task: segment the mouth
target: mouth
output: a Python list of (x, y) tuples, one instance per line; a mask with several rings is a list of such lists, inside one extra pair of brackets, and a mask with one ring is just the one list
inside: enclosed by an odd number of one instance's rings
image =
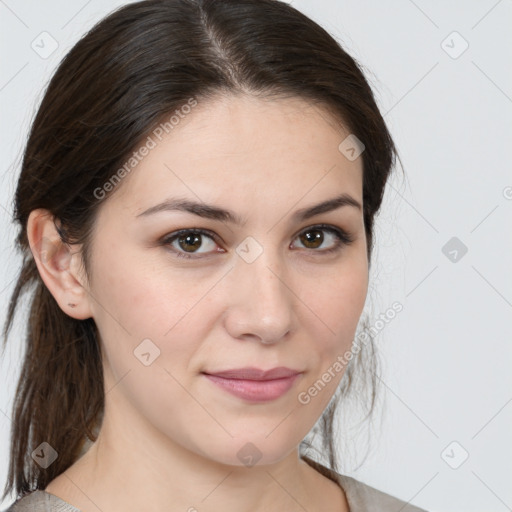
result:
[(265, 402), (275, 400), (282, 396), (289, 391), (302, 372), (284, 367), (280, 367), (265, 371), (257, 368), (249, 367), (222, 371), (212, 373), (202, 372), (205, 377), (211, 382), (225, 391), (233, 395), (248, 401), (255, 402)]

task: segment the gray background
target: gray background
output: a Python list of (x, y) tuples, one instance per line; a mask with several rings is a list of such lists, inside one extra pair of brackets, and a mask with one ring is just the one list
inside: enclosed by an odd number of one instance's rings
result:
[[(376, 317), (398, 300), (405, 308), (376, 336), (383, 365), (378, 415), (384, 410), (382, 420), (370, 426), (371, 451), (362, 465), (345, 459), (344, 472), (431, 511), (512, 511), (512, 411), (511, 338), (512, 278), (510, 269), (512, 204), (512, 177), (509, 151), (512, 146), (512, 4), (511, 0), (419, 1), (293, 0), (292, 4), (324, 26), (363, 65), (402, 156), (406, 178), (397, 171), (388, 188), (376, 229), (377, 241), (368, 307)], [(75, 0), (0, 0), (1, 73), (0, 78), (1, 133), (0, 190), (0, 303), (3, 321), (19, 262), (13, 249), (14, 231), (10, 221), (12, 196), (27, 131), (47, 80), (63, 56), (86, 30), (123, 1)], [(6, 480), (11, 405), (19, 369), (21, 324), (18, 320), (0, 370), (0, 485)], [(367, 435), (359, 435), (348, 441), (354, 449), (364, 451)], [(40, 54), (52, 50), (52, 44), (59, 45), (51, 55)]]

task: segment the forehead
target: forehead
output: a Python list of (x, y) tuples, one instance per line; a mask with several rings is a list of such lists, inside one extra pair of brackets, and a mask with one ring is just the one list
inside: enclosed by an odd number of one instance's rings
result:
[(306, 204), (342, 193), (348, 193), (362, 202), (362, 159), (348, 160), (338, 149), (341, 142), (349, 135), (349, 131), (334, 120), (327, 110), (299, 98), (274, 99), (270, 100), (244, 96), (228, 96), (197, 103), (188, 113), (176, 117), (171, 129), (167, 124), (167, 131), (152, 132), (141, 143), (150, 148), (119, 185), (120, 189), (111, 199), (112, 207), (122, 205), (124, 211), (134, 216), (157, 201), (174, 196), (189, 197), (197, 201), (229, 203), (232, 209), (239, 208), (241, 215), (257, 203), (263, 211), (277, 207), (276, 200), (283, 207), (291, 207), (303, 199)]

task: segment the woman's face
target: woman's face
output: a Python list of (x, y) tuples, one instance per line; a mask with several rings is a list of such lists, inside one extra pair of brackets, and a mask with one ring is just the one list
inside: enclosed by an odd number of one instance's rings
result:
[[(170, 130), (144, 140), (150, 150), (101, 205), (95, 228), (91, 259), (90, 308), (101, 337), (107, 391), (105, 421), (115, 425), (119, 439), (137, 436), (139, 440), (155, 439), (229, 465), (271, 464), (282, 459), (296, 447), (314, 425), (331, 398), (346, 368), (338, 362), (351, 346), (367, 294), (368, 262), (362, 209), (350, 203), (301, 218), (301, 213), (343, 194), (362, 206), (362, 159), (347, 159), (338, 147), (349, 134), (329, 123), (327, 114), (298, 99), (272, 101), (243, 97), (231, 97), (198, 104)], [(299, 373), (294, 378), (251, 383), (205, 376), (246, 366), (266, 370), (284, 366)], [(177, 201), (195, 203), (195, 213), (171, 207)], [(347, 232), (352, 242), (339, 241), (335, 230)], [(177, 230), (202, 230), (200, 234), (192, 232), (175, 237)], [(219, 210), (229, 210), (240, 223), (234, 222)]]

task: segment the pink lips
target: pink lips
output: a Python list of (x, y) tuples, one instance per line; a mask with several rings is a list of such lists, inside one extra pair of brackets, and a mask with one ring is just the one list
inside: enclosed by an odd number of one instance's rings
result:
[(230, 393), (241, 398), (251, 401), (258, 402), (270, 401), (280, 397), (290, 389), (301, 372), (284, 367), (279, 367), (266, 371), (251, 367), (235, 369), (212, 373), (203, 373), (208, 379)]

